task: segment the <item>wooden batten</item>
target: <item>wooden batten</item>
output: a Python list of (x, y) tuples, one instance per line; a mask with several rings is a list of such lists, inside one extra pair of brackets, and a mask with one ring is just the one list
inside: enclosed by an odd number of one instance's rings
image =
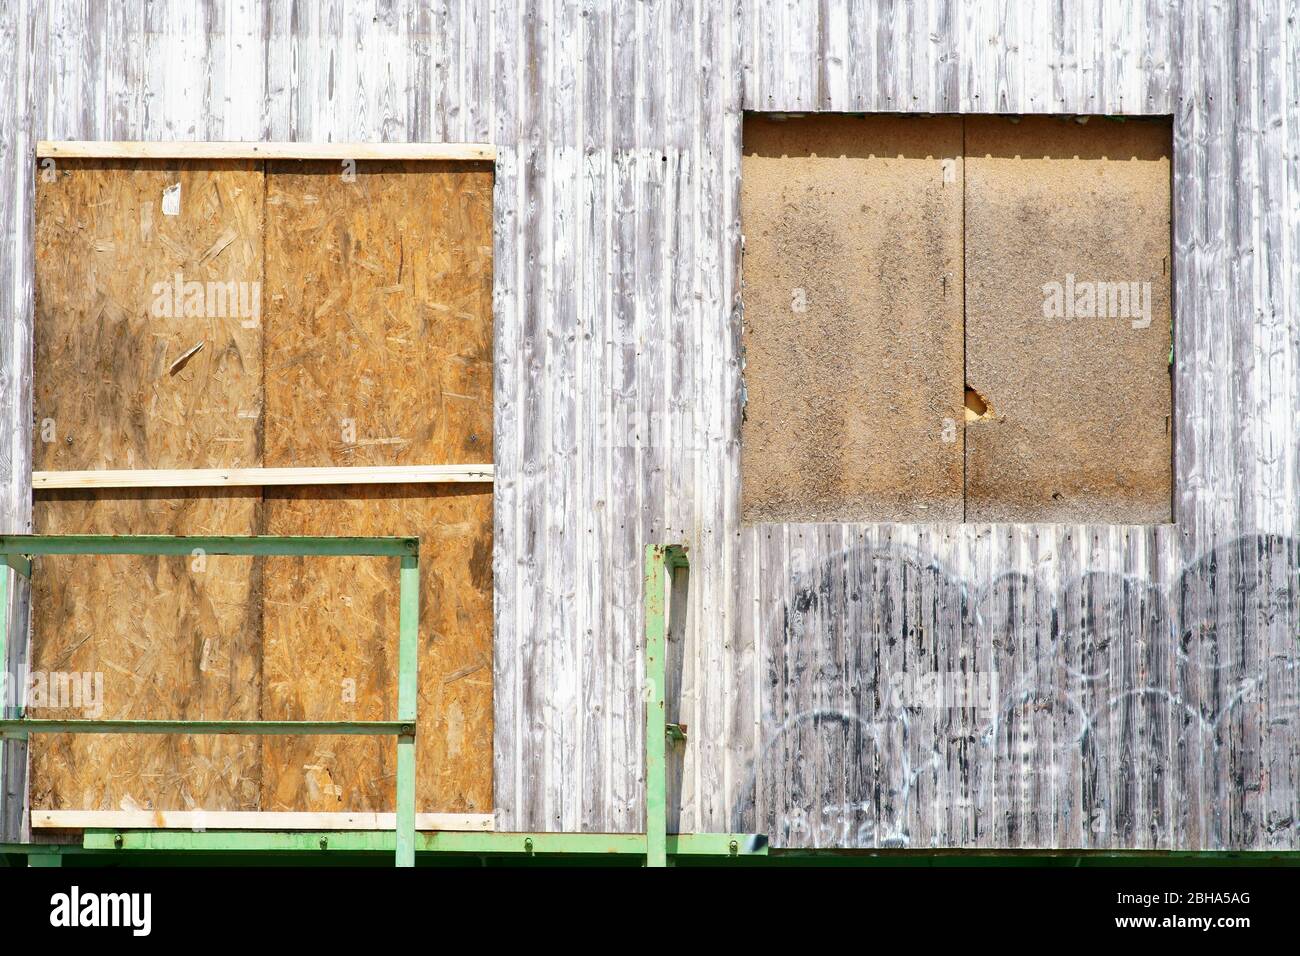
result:
[(458, 482), (491, 483), (494, 476), (493, 464), (473, 465), (359, 466), (300, 468), (164, 469), (48, 471), (32, 473), (33, 490), (124, 488), (268, 487), (275, 486), (453, 483)]
[[(394, 830), (395, 813), (376, 812), (178, 811), (152, 810), (103, 811), (34, 809), (31, 813), (32, 829), (165, 829), (188, 830), (365, 831)], [(416, 817), (416, 829), (422, 831), (491, 832), (494, 828), (492, 814), (444, 813), (418, 813)]]
[(123, 159), (202, 159), (383, 160), (495, 161), (496, 150), (492, 144), (472, 143), (301, 143), (279, 142), (170, 142), (105, 141), (39, 141), (36, 148), (36, 158)]

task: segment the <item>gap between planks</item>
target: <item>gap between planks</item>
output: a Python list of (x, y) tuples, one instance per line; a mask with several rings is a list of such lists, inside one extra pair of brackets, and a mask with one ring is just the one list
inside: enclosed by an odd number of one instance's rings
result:
[[(125, 829), (331, 831), (349, 830), (366, 831), (395, 830), (395, 813), (369, 812), (224, 811), (170, 811), (140, 810), (118, 811), (52, 810), (32, 809), (30, 826), (34, 829)], [(417, 813), (415, 828), (419, 831), (461, 831), (484, 832), (495, 830), (493, 814), (435, 813)]]
[(32, 476), (32, 490), (122, 488), (173, 488), (287, 486), (377, 484), (443, 483), (451, 482), (490, 483), (494, 481), (494, 466), (490, 464), (468, 465), (372, 466), (290, 468), (89, 470), (85, 471), (35, 471)]
[(145, 159), (183, 159), (414, 160), (495, 161), (496, 146), (482, 143), (301, 143), (279, 142), (205, 142), (183, 141), (161, 142), (111, 141), (39, 141), (36, 148), (36, 158)]

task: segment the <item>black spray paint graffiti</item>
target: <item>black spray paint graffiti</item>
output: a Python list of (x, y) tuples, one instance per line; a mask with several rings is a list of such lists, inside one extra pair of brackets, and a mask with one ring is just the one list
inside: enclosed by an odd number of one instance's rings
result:
[(872, 847), (989, 846), (1250, 848), (1300, 845), (1296, 804), (1300, 765), (1300, 648), (1297, 637), (1300, 549), (1295, 538), (1243, 536), (1189, 562), (1165, 586), (1142, 574), (1081, 573), (1053, 586), (1023, 572), (1002, 573), (981, 589), (914, 551), (865, 547), (836, 552), (793, 578), (785, 601), (773, 602), (763, 633), (763, 735), (747, 782), (733, 808), (732, 829), (768, 832), (774, 845)]

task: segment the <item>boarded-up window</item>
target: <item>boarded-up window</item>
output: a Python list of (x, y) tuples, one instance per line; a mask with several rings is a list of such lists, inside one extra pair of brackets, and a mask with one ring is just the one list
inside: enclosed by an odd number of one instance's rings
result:
[(1170, 258), (1170, 128), (1167, 121), (1089, 122), (1052, 118), (833, 116), (780, 119), (752, 115), (745, 120), (742, 189), (745, 414), (742, 432), (742, 513), (746, 521), (905, 520), (1164, 522), (1171, 514)]
[[(41, 177), (37, 196), (34, 460), (38, 470), (489, 463), (492, 455), (491, 168), (486, 164), (360, 162), (352, 176), (333, 162), (59, 160), (54, 177)], [(102, 692), (90, 706), (48, 696), (30, 709), (32, 716), (207, 719), (392, 720), (396, 711), (397, 576), (395, 563), (384, 559), (195, 557), (46, 557), (34, 575), (33, 670), (99, 682)], [(417, 804), (421, 811), (490, 812), (492, 806), (491, 587), (492, 499), (490, 485), (418, 485), (37, 492), (34, 522), (39, 533), (418, 535), (422, 543)], [(395, 741), (384, 737), (34, 736), (31, 787), (34, 809), (394, 810)]]

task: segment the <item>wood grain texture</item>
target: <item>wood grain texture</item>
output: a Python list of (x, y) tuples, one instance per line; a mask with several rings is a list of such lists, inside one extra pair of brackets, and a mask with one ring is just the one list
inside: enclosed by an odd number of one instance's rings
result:
[[(32, 813), (31, 825), (35, 829), (152, 829), (203, 830), (318, 830), (322, 831), (349, 830), (395, 830), (395, 813), (381, 813), (237, 811), (58, 811), (38, 810)], [(483, 832), (492, 830), (492, 816), (487, 814), (420, 813), (416, 817), (416, 829), (422, 831), (452, 831)]]
[[(426, 540), (419, 798), (427, 809), (491, 810), (491, 486), (452, 491), (416, 485), (337, 485), (360, 462), (363, 475), (399, 465), (408, 477), (419, 467), (491, 457), (491, 167), (363, 164), (354, 181), (331, 165), (292, 163), (263, 175), (260, 162), (226, 169), (226, 161), (65, 161), (38, 197), (39, 242), (37, 387), (41, 462), (82, 475), (171, 466), (262, 464), (264, 427), (270, 478), (303, 480), (292, 468), (305, 462), (325, 468), (332, 485), (262, 495), (213, 490), (176, 492), (179, 504), (150, 491), (49, 493), (42, 498), (37, 529), (50, 532), (177, 533), (374, 534), (399, 526)], [(45, 671), (129, 675), (101, 704), (132, 716), (240, 716), (389, 712), (395, 681), (396, 603), (383, 603), (397, 582), (366, 561), (216, 561), (185, 576), (185, 561), (159, 575), (154, 559), (46, 560), (38, 587), (36, 660)], [(392, 805), (393, 744), (374, 741), (146, 741), (93, 736), (37, 743), (30, 791), (38, 805), (70, 809), (384, 809)], [(214, 315), (206, 281), (252, 287), (256, 309)], [(209, 690), (208, 666), (227, 682), (233, 701)], [(263, 262), (271, 270), (266, 314), (261, 307)], [(208, 471), (248, 478), (257, 468)], [(203, 300), (190, 316), (190, 281)], [(220, 767), (218, 774), (195, 769), (195, 758)]]
[(257, 487), (291, 485), (384, 484), (490, 482), (493, 476), (493, 465), (474, 465), (344, 466), (340, 467), (214, 469), (101, 469), (78, 471), (37, 471), (32, 474), (33, 490), (84, 488), (163, 487)]
[[(491, 168), (482, 164), (358, 163), (354, 182), (341, 177), (335, 164), (268, 163), (266, 464), (271, 467), (474, 463), (492, 454)], [(492, 551), (490, 486), (356, 486), (266, 491), (268, 527), (276, 534), (409, 534), (421, 537), (420, 715), (417, 743), (417, 804), (422, 810), (492, 811)], [(345, 561), (332, 568), (286, 558), (268, 563), (264, 712), (374, 715), (395, 713), (397, 612), (395, 570)], [(384, 810), (392, 808), (396, 743), (341, 739), (265, 741), (264, 805), (267, 809)]]
[(34, 466), (40, 470), (259, 466), (262, 375), (261, 297), (263, 242), (263, 178), (259, 163), (248, 161), (135, 161), (69, 160), (41, 179), (37, 189), (36, 357)]
[(491, 161), (495, 156), (495, 149), (489, 144), (375, 143), (334, 143), (320, 144), (249, 142), (146, 142), (140, 141), (112, 142), (88, 140), (59, 142), (43, 141), (36, 144), (36, 158), (201, 159), (268, 159), (357, 161), (372, 160), (418, 160)]
[[(263, 185), (257, 163), (231, 161), (189, 162), (76, 160), (65, 162), (37, 185), (34, 455), (38, 468), (61, 469), (260, 465), (261, 448), (262, 343), (259, 300), (262, 275)], [(32, 677), (71, 675), (104, 688), (98, 716), (257, 719), (261, 664), (259, 568), (248, 558), (185, 559), (52, 557), (38, 562), (33, 597)], [(261, 761), (256, 741), (196, 737), (49, 736), (32, 741), (31, 806), (66, 809), (256, 809)], [(235, 492), (88, 491), (44, 494), (36, 504), (37, 533), (255, 534), (261, 525), (261, 496)], [(38, 716), (93, 716), (93, 708), (68, 698), (28, 710)], [(224, 292), (242, 290), (246, 310)], [(222, 291), (221, 302), (207, 295), (208, 282)]]
[(491, 167), (481, 164), (430, 164), (360, 163), (351, 182), (336, 164), (278, 161), (267, 164), (267, 343), (266, 466), (288, 467), (479, 463), (490, 459), (492, 444), (491, 285)]
[[(161, 4), (14, 1), (1, 16), (19, 51), (0, 65), (0, 163), (6, 249), (1, 290), (18, 321), (0, 328), (1, 386), (21, 402), (28, 391), (31, 149), (35, 139), (490, 142), (498, 148), (493, 214), (495, 337), (495, 788), (499, 828), (633, 830), (640, 824), (639, 566), (643, 544), (671, 538), (691, 544), (690, 687), (682, 826), (696, 830), (777, 829), (785, 817), (833, 806), (862, 806), (824, 830), (794, 829), (786, 842), (1095, 846), (1295, 848), (1300, 744), (1295, 649), (1300, 452), (1293, 433), (1300, 402), (1300, 268), (1300, 101), (1297, 20), (1276, 0), (1063, 0), (1051, 4), (980, 0), (910, 2), (711, 0), (693, 8), (670, 2), (433, 3), (428, 0)], [(741, 109), (1174, 115), (1174, 527), (840, 525), (811, 536), (799, 526), (739, 526), (739, 178)], [(877, 727), (874, 693), (902, 659), (901, 635), (919, 620), (928, 628), (911, 639), (935, 668), (1010, 666), (1017, 688), (1006, 705), (1028, 709), (990, 738), (974, 713), (923, 711), (925, 729), (904, 752), (896, 714)], [(771, 734), (806, 703), (855, 715), (825, 749), (808, 748), (800, 777), (783, 764), (792, 736)], [(4, 508), (26, 521), (30, 409), (5, 408)], [(780, 685), (799, 708), (787, 714), (769, 683), (774, 651), (814, 638), (819, 669)], [(814, 630), (785, 631), (823, 565), (833, 568)], [(1105, 685), (1080, 706), (1058, 705), (1076, 678), (1105, 671)], [(562, 737), (583, 742), (564, 764)], [(1015, 641), (1014, 663), (994, 642)]]
[[(0, 11), (0, 40), (11, 53), (0, 65), (0, 88), (5, 94), (0, 103), (0, 177), (7, 186), (0, 195), (0, 313), (7, 317), (0, 325), (0, 529), (24, 534), (31, 531), (31, 496), (28, 478), (31, 468), (30, 428), (32, 405), (32, 331), (35, 247), (32, 242), (35, 170), (27, 154), (38, 135), (39, 118), (45, 116), (48, 32), (44, 9), (28, 0), (19, 0)], [(0, 742), (0, 840), (22, 840), (28, 835), (27, 741), (7, 740)], [(6, 687), (11, 689), (30, 664), (30, 589), (26, 580), (6, 570), (9, 622), (5, 660), (1, 661)]]
[[(268, 534), (419, 535), (421, 540), (417, 757), (417, 807), (424, 812), (492, 812), (491, 492), (483, 486), (347, 486), (266, 490)], [(392, 720), (396, 714), (398, 609), (396, 561), (365, 558), (313, 559), (269, 558), (265, 569), (264, 654), (261, 711), (264, 719)], [(377, 738), (266, 738), (263, 742), (263, 810), (390, 811), (395, 805), (396, 742)]]
[[(31, 679), (47, 688), (47, 705), (27, 708), (32, 717), (77, 718), (259, 719), (262, 658), (260, 569), (256, 559), (241, 557), (48, 557), (36, 559), (33, 574), (33, 646)], [(173, 809), (257, 810), (261, 775), (259, 740), (239, 737), (124, 735), (41, 735), (31, 741), (31, 804), (33, 808), (102, 810)], [(195, 491), (147, 490), (42, 492), (35, 505), (37, 533), (62, 534), (255, 534), (261, 531), (261, 495), (231, 488)], [(81, 683), (82, 698), (57, 690), (70, 679)]]

